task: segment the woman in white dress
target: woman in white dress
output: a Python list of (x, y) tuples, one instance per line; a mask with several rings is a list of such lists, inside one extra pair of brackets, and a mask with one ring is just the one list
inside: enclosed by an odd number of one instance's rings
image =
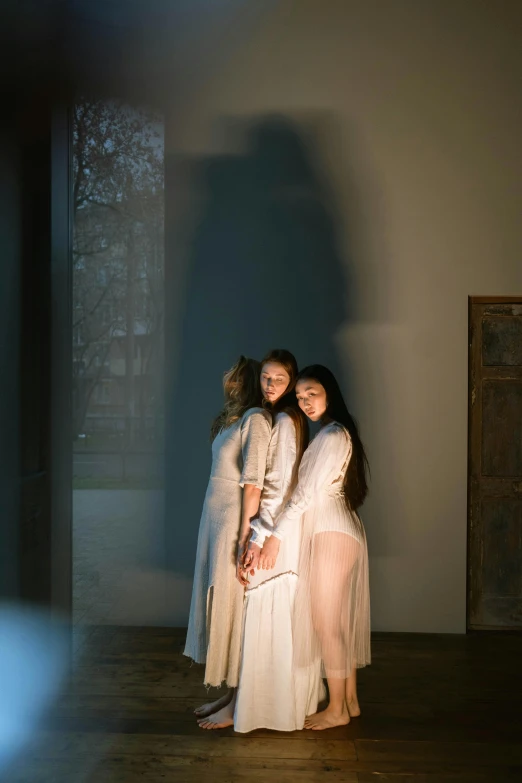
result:
[(209, 714), (218, 722), (232, 718), (234, 690), (238, 683), (244, 592), (236, 577), (236, 563), (243, 555), (250, 533), (250, 521), (257, 513), (264, 480), (267, 455), (271, 432), (271, 415), (261, 407), (262, 398), (259, 381), (260, 366), (257, 361), (242, 357), (224, 376), (225, 405), (212, 427), (212, 467), (200, 522), (194, 579), (185, 654), (196, 662), (206, 664), (204, 681), (207, 686), (220, 686), (225, 682), (229, 688), (221, 698), (196, 710), (196, 715), (204, 721)]
[(329, 703), (325, 710), (311, 715), (305, 720), (305, 728), (319, 730), (345, 724), (360, 713), (356, 685), (356, 670), (370, 663), (370, 609), (367, 548), (365, 532), (357, 511), (367, 495), (367, 460), (355, 421), (349, 413), (336, 380), (328, 369), (318, 364), (300, 371), (296, 385), (298, 404), (312, 422), (320, 421), (323, 426), (304, 454), (299, 470), (298, 484), (290, 500), (276, 520), (271, 536), (267, 538), (258, 560), (252, 564), (264, 569), (273, 569), (287, 536), (304, 517), (298, 585), (295, 602), (293, 624), (294, 658), (296, 669), (306, 670), (320, 660), (328, 682)]
[[(316, 666), (312, 676), (295, 677), (293, 661), (292, 618), (297, 581), (301, 532), (300, 525), (295, 524), (282, 544), (276, 566), (270, 570), (251, 570), (249, 581), (241, 569), (237, 576), (245, 588), (245, 597), (240, 677), (234, 717), (234, 727), (237, 732), (248, 732), (258, 728), (291, 731), (303, 728), (306, 715), (315, 710), (323, 688), (319, 670)], [(297, 364), (293, 355), (286, 350), (273, 350), (261, 361), (261, 386), (266, 406), (272, 413), (274, 420), (258, 517), (251, 523), (252, 535), (244, 565), (247, 570), (250, 558), (267, 536), (271, 535), (275, 521), (296, 486), (299, 463), (308, 442), (308, 429), (306, 418), (298, 406), (295, 394)]]

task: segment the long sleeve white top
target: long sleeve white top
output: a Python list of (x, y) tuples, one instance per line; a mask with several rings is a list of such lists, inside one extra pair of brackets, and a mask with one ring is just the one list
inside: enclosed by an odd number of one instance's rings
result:
[(298, 473), (298, 483), (290, 499), (276, 519), (271, 531), (273, 535), (283, 540), (289, 526), (295, 524), (310, 507), (319, 504), (322, 498), (342, 495), (344, 477), (352, 449), (352, 442), (346, 429), (335, 421), (323, 427), (312, 441), (303, 456)]
[(258, 517), (251, 522), (252, 534), (251, 541), (262, 547), (265, 539), (273, 533), (276, 520), (289, 497), (296, 460), (296, 432), (294, 423), (288, 414), (281, 412), (275, 417), (267, 458), (266, 469)]

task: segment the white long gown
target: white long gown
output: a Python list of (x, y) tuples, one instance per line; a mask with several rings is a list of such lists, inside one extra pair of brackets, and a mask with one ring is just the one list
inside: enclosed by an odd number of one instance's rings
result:
[[(316, 711), (319, 699), (323, 697), (324, 690), (318, 665), (296, 674), (294, 667), (292, 620), (295, 594), (297, 585), (301, 527), (298, 521), (288, 532), (281, 547), (275, 568), (269, 571), (259, 570), (251, 577), (245, 595), (240, 676), (234, 718), (234, 727), (237, 732), (247, 732), (260, 728), (288, 731), (302, 729), (306, 715)], [(252, 523), (252, 540), (262, 545), (265, 537), (271, 535), (275, 520), (288, 499), (295, 475), (296, 461), (296, 431), (292, 420), (286, 413), (278, 413), (275, 419), (268, 453), (267, 466), (258, 519)]]
[(204, 681), (206, 685), (219, 686), (225, 681), (230, 688), (238, 684), (244, 592), (236, 577), (236, 552), (241, 518), (242, 488), (247, 483), (263, 489), (268, 449), (271, 436), (271, 414), (260, 408), (251, 408), (236, 422), (218, 434), (212, 444), (212, 462), (211, 473), (203, 507), (199, 531), (194, 579), (186, 644), (184, 654), (198, 663), (206, 663)]
[(297, 486), (274, 526), (273, 535), (281, 539), (283, 546), (302, 521), (301, 555), (299, 562), (299, 578), (294, 607), (293, 638), (295, 671), (305, 671), (320, 659), (325, 677), (343, 679), (350, 676), (353, 667), (362, 668), (371, 662), (370, 645), (370, 604), (367, 543), (364, 528), (358, 514), (348, 509), (344, 494), (344, 480), (352, 454), (352, 441), (346, 429), (338, 422), (332, 422), (322, 428), (310, 444), (301, 461)]

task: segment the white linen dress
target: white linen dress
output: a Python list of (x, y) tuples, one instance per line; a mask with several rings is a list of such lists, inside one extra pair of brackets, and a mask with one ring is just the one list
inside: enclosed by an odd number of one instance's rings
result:
[[(302, 729), (306, 715), (316, 711), (318, 702), (325, 692), (318, 665), (312, 667), (310, 671), (295, 674), (293, 657), (292, 620), (297, 583), (301, 529), (300, 520), (296, 521), (288, 530), (280, 549), (275, 568), (271, 570), (257, 570), (254, 576), (250, 576), (245, 598), (240, 676), (234, 718), (234, 727), (237, 732), (248, 732), (258, 728), (288, 731)], [(261, 545), (266, 537), (271, 535), (276, 520), (296, 483), (296, 432), (294, 423), (288, 414), (281, 412), (275, 418), (268, 454), (267, 465), (258, 518), (252, 522), (252, 541)]]
[(242, 487), (249, 483), (262, 490), (271, 433), (271, 415), (261, 408), (251, 408), (239, 420), (217, 435), (212, 444), (212, 467), (200, 522), (194, 579), (186, 644), (184, 654), (198, 663), (206, 663), (204, 681), (206, 685), (219, 686), (224, 682), (231, 688), (238, 685), (244, 590), (236, 578), (236, 553), (241, 519)]
[(344, 495), (344, 480), (352, 452), (352, 443), (348, 431), (336, 421), (322, 428), (310, 444), (303, 457), (299, 470), (298, 484), (290, 500), (276, 521), (272, 534), (282, 540), (282, 546), (302, 520), (303, 525), (299, 566), (299, 576), (294, 607), (293, 627), (294, 661), (297, 670), (306, 670), (319, 660), (326, 678), (348, 678), (353, 667), (363, 667), (371, 662), (370, 645), (370, 605), (367, 544), (363, 525), (358, 515), (347, 508)]

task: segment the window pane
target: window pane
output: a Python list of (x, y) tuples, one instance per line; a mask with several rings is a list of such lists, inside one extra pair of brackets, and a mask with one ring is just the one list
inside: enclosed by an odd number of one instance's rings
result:
[(73, 256), (74, 522), (74, 618), (83, 625), (146, 622), (146, 618), (133, 617), (126, 593), (138, 570), (162, 569), (163, 516), (162, 509), (163, 453), (164, 239), (164, 150), (162, 117), (150, 109), (125, 105), (121, 102), (81, 99), (74, 106), (73, 139)]

